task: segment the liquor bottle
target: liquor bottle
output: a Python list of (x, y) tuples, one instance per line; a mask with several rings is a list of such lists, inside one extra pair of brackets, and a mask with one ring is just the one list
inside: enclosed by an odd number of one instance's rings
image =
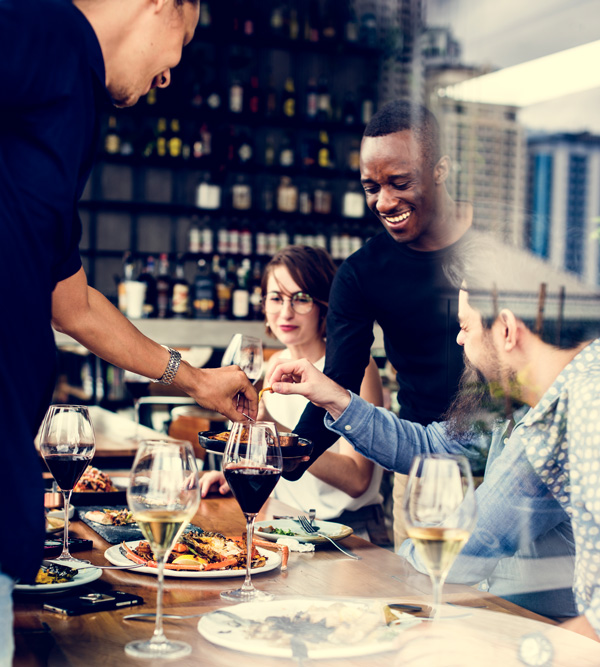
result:
[(264, 160), (264, 166), (272, 166), (275, 162), (275, 144), (274, 140), (273, 135), (269, 134), (266, 139), (265, 147)]
[(170, 122), (167, 143), (167, 151), (169, 156), (173, 158), (177, 158), (182, 156), (183, 141), (181, 135), (181, 130), (179, 120), (176, 118), (172, 118)]
[(318, 42), (320, 38), (320, 13), (318, 0), (310, 0), (308, 10), (305, 21), (304, 37), (306, 41), (314, 42)]
[(309, 216), (312, 212), (312, 201), (309, 189), (305, 184), (299, 189), (298, 202), (298, 208), (301, 215)]
[(347, 159), (347, 166), (349, 170), (355, 172), (359, 171), (360, 167), (360, 141), (356, 138), (352, 138), (350, 147)]
[(104, 148), (106, 153), (111, 155), (120, 153), (121, 139), (118, 129), (117, 118), (111, 114), (108, 119), (107, 131), (106, 131), (104, 143)]
[(324, 169), (328, 169), (333, 166), (332, 151), (329, 140), (329, 134), (324, 130), (319, 131), (319, 146), (317, 156), (317, 166)]
[(326, 121), (330, 120), (332, 115), (331, 102), (331, 96), (328, 85), (327, 79), (323, 76), (320, 76), (317, 91), (317, 119), (321, 121)]
[(269, 25), (271, 34), (276, 37), (283, 38), (284, 26), (284, 15), (283, 8), (277, 1), (273, 6), (270, 16)]
[(283, 140), (280, 148), (279, 159), (279, 166), (287, 168), (295, 166), (295, 152), (293, 144), (292, 137), (288, 134), (286, 134)]
[(249, 221), (243, 218), (240, 230), (240, 246), (239, 250), (241, 255), (244, 257), (248, 257), (252, 255), (252, 234)]
[(316, 82), (315, 78), (311, 77), (308, 82), (307, 90), (306, 95), (306, 116), (308, 120), (313, 120), (317, 117), (318, 105), (318, 96)]
[(231, 294), (232, 290), (226, 266), (219, 265), (215, 286), (216, 298), (216, 315), (218, 319), (228, 319), (230, 314), (231, 302)]
[(284, 227), (280, 227), (277, 240), (277, 249), (278, 251), (288, 246), (289, 244), (289, 235)]
[(190, 226), (188, 233), (188, 249), (190, 253), (199, 253), (201, 248), (201, 234), (197, 216), (193, 216), (191, 221)]
[(250, 299), (249, 282), (251, 265), (249, 259), (244, 259), (236, 271), (236, 284), (232, 291), (231, 308), (231, 312), (233, 319), (237, 319), (248, 320), (250, 313)]
[(185, 277), (184, 265), (181, 259), (176, 263), (175, 276), (172, 283), (170, 310), (173, 318), (180, 319), (189, 317), (190, 303), (190, 286)]
[(268, 251), (268, 240), (267, 233), (264, 228), (260, 221), (257, 225), (255, 240), (255, 251), (257, 256), (266, 256)]
[(338, 7), (334, 13), (333, 9), (333, 3), (327, 2), (325, 4), (323, 16), (321, 22), (321, 34), (324, 41), (333, 42), (337, 36), (337, 32), (336, 17), (339, 11)]
[(343, 14), (342, 19), (344, 34), (344, 38), (346, 42), (354, 44), (359, 41), (359, 27), (357, 17), (351, 2), (343, 2)]
[(233, 113), (242, 113), (244, 108), (244, 89), (241, 81), (236, 77), (231, 84), (229, 94), (229, 111)]
[(332, 206), (332, 193), (327, 187), (326, 181), (321, 180), (318, 183), (314, 191), (314, 195), (313, 199), (314, 203), (314, 211), (316, 214), (327, 215), (331, 214)]
[(216, 301), (214, 283), (210, 268), (205, 259), (199, 259), (197, 272), (194, 278), (194, 286), (192, 306), (192, 314), (195, 319), (211, 319), (214, 313)]
[(256, 27), (256, 18), (253, 3), (246, 0), (242, 1), (241, 24), (241, 31), (243, 36), (247, 38), (253, 37), (255, 35)]
[(214, 246), (213, 231), (208, 216), (205, 216), (200, 223), (200, 252), (205, 255), (209, 255), (213, 253)]
[(278, 108), (277, 103), (277, 92), (273, 82), (273, 78), (271, 75), (265, 94), (265, 118), (272, 118), (276, 116)]
[(299, 28), (298, 13), (296, 8), (292, 7), (289, 14), (289, 39), (294, 41), (298, 39), (299, 33)]
[(291, 178), (287, 176), (282, 176), (277, 192), (277, 209), (282, 212), (288, 213), (292, 213), (296, 211), (298, 206), (298, 190), (296, 186), (292, 184)]
[(252, 193), (251, 188), (243, 174), (239, 174), (236, 179), (236, 183), (232, 187), (232, 208), (235, 210), (249, 210), (252, 206)]
[(342, 216), (349, 218), (363, 218), (365, 211), (365, 198), (363, 193), (359, 192), (358, 186), (356, 182), (353, 181), (349, 182), (343, 198), (342, 209)]
[(192, 142), (191, 151), (191, 157), (195, 160), (206, 160), (211, 155), (212, 149), (212, 133), (206, 123), (202, 123), (202, 124), (197, 131)]
[(296, 95), (293, 77), (287, 77), (285, 81), (282, 102), (282, 112), (285, 117), (292, 118), (296, 115)]
[(245, 166), (251, 164), (254, 158), (254, 145), (251, 137), (248, 131), (242, 130), (237, 137), (235, 147), (234, 162), (240, 166)]
[(170, 316), (169, 308), (169, 304), (171, 292), (171, 281), (169, 269), (169, 261), (166, 252), (160, 255), (158, 266), (158, 275), (156, 280), (157, 302), (156, 316), (162, 320)]
[(260, 210), (267, 213), (272, 211), (275, 205), (275, 191), (272, 179), (267, 179), (264, 184), (261, 191), (260, 196)]
[(262, 111), (260, 101), (261, 103), (260, 97), (259, 80), (257, 75), (252, 75), (250, 78), (250, 84), (247, 97), (247, 112), (251, 115), (258, 115)]
[[(232, 217), (227, 228), (227, 253), (230, 255), (238, 255), (240, 252), (240, 225), (237, 217)], [(236, 282), (231, 277), (230, 266), (228, 270), (230, 275), (231, 283)]]
[(377, 23), (374, 2), (372, 2), (365, 6), (365, 10), (361, 16), (359, 33), (360, 37), (360, 42), (367, 47), (375, 48), (377, 45)]
[(167, 157), (167, 122), (165, 117), (161, 117), (157, 119), (156, 134), (156, 155), (160, 157)]
[(203, 179), (198, 185), (196, 189), (196, 207), (209, 210), (214, 210), (219, 208), (221, 203), (221, 189), (219, 185), (211, 182), (210, 179), (210, 175), (206, 173)]
[(252, 320), (263, 320), (262, 303), (262, 291), (261, 286), (263, 269), (259, 260), (255, 260), (252, 270), (250, 293), (250, 315)]
[(149, 256), (145, 267), (138, 277), (137, 280), (146, 284), (146, 291), (143, 309), (144, 317), (155, 317), (157, 306), (157, 289), (155, 273), (155, 262), (153, 257)]

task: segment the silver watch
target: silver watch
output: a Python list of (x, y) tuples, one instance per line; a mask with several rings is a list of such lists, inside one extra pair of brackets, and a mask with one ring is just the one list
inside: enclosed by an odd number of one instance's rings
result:
[(162, 376), (152, 382), (168, 385), (172, 384), (181, 362), (181, 354), (177, 351), (171, 348), (167, 348), (170, 354), (169, 362)]

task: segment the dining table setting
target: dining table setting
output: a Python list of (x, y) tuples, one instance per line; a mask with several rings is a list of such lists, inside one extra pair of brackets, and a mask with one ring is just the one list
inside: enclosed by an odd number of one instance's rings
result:
[[(42, 568), (46, 576), (35, 583), (14, 586), (15, 667), (112, 664), (232, 665), (321, 665), (417, 665), (423, 667), (451, 665), (600, 665), (600, 644), (560, 627), (556, 622), (471, 586), (444, 584), (445, 574), (465, 541), (476, 517), (470, 475), (451, 460), (414, 462), (405, 502), (409, 534), (424, 556), (430, 576), (418, 572), (396, 553), (355, 536), (348, 526), (316, 517), (276, 500), (270, 495), (286, 465), (274, 423), (248, 422), (231, 427), (223, 453), (223, 471), (233, 493), (199, 496), (200, 477), (190, 443), (162, 437), (139, 442), (131, 470), (111, 471), (108, 475), (124, 481), (125, 489), (110, 502), (108, 494), (92, 493), (85, 505), (71, 493), (83, 471), (83, 459), (95, 462), (86, 409), (59, 406), (41, 429), (40, 452), (64, 494), (66, 508), (74, 501), (74, 511), (64, 513), (64, 539), (75, 540), (79, 547), (47, 555)], [(432, 503), (438, 510), (445, 502), (449, 508), (440, 528), (440, 515), (432, 516)], [(444, 503), (434, 497), (442, 480)]]

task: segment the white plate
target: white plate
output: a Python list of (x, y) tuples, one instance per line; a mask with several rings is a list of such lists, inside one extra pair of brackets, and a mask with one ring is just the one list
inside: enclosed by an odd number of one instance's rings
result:
[[(267, 602), (246, 603), (226, 607), (226, 611), (233, 613), (240, 617), (255, 621), (264, 621), (267, 617), (282, 616), (292, 619), (298, 612), (306, 611), (310, 608), (328, 608), (335, 604), (343, 604), (346, 612), (357, 616), (351, 626), (346, 628), (346, 637), (338, 639), (338, 644), (328, 639), (315, 643), (306, 642), (309, 659), (319, 659), (355, 657), (393, 650), (399, 634), (408, 628), (420, 623), (419, 619), (408, 615), (406, 623), (389, 627), (384, 626), (382, 609), (383, 603), (366, 600), (362, 602), (351, 602), (331, 600), (292, 599)], [(292, 651), (283, 632), (281, 638), (257, 638), (250, 636), (247, 628), (228, 624), (227, 617), (207, 614), (198, 622), (198, 631), (207, 640), (219, 646), (258, 655), (287, 658), (292, 658)], [(364, 627), (363, 620), (369, 611), (382, 621), (372, 633), (361, 639), (352, 641)]]
[[(78, 570), (78, 574), (70, 582), (51, 584), (33, 584), (29, 585), (21, 584), (17, 584), (13, 587), (15, 591), (31, 593), (46, 593), (63, 591), (63, 590), (88, 584), (100, 578), (102, 574), (102, 570), (97, 568), (90, 568), (87, 564), (80, 569), (71, 564), (66, 565)], [(53, 560), (59, 564), (64, 564), (59, 561)]]
[[(261, 521), (255, 523), (255, 534), (261, 538), (272, 541), (276, 541), (282, 537), (289, 537), (276, 533), (263, 532), (262, 528), (270, 526), (284, 530), (292, 530), (294, 535), (289, 535), (299, 542), (316, 543), (327, 543), (327, 540), (322, 536), (308, 534), (303, 530), (298, 522), (290, 519), (277, 519)], [(353, 532), (352, 528), (339, 523), (323, 521), (314, 521), (315, 527), (335, 541), (343, 539), (351, 535)]]
[(130, 481), (129, 477), (111, 477), (111, 480), (115, 487), (120, 491), (127, 490)]
[[(185, 571), (165, 569), (165, 576), (172, 577), (202, 579), (241, 577), (245, 577), (245, 568), (238, 570)], [(281, 563), (281, 558), (278, 553), (258, 548), (259, 553), (266, 557), (266, 562), (263, 568), (252, 569), (252, 576), (258, 574), (276, 569)], [(116, 565), (131, 565), (132, 561), (130, 560), (121, 553), (121, 545), (116, 545), (106, 550), (104, 554), (105, 558), (110, 562)], [(157, 569), (153, 567), (144, 567), (136, 568), (135, 572), (157, 575)], [(125, 542), (131, 548), (137, 547), (140, 540)]]
[[(61, 519), (64, 519), (64, 508), (58, 509), (50, 510), (45, 514), (49, 517)], [(69, 519), (72, 519), (74, 515), (74, 506), (70, 503), (68, 514)]]

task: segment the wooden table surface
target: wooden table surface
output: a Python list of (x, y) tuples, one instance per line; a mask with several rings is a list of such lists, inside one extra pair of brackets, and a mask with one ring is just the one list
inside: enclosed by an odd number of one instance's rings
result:
[[(143, 606), (67, 618), (41, 609), (48, 596), (15, 594), (16, 667), (114, 665), (143, 665), (149, 662), (128, 658), (122, 649), (129, 640), (151, 637), (153, 625), (147, 622), (123, 621), (122, 617), (133, 611), (154, 611), (157, 582), (156, 576), (128, 571), (108, 570), (88, 588), (97, 591), (121, 590), (142, 595), (145, 601)], [(389, 602), (407, 601), (429, 603), (431, 591), (428, 577), (418, 573), (405, 561), (395, 554), (351, 535), (342, 543), (363, 558), (359, 561), (350, 560), (332, 546), (319, 546), (313, 553), (291, 553), (287, 572), (278, 570), (253, 576), (256, 587), (283, 597), (329, 596), (379, 598)], [(551, 633), (569, 659), (564, 665), (600, 665), (600, 645), (554, 626), (551, 622), (501, 599), (466, 586), (446, 585), (443, 600), (473, 607), (465, 613), (481, 616), (483, 609), (492, 611), (480, 623), (485, 630), (488, 623), (500, 628), (509, 623), (507, 632), (517, 638), (532, 628)], [(192, 656), (170, 663), (177, 665), (202, 665), (229, 666), (234, 664), (269, 667), (281, 664), (282, 659), (257, 657), (212, 645), (197, 633), (197, 619), (165, 622), (165, 631), (168, 637), (192, 643)], [(229, 605), (219, 598), (220, 590), (241, 585), (240, 578), (201, 580), (166, 578), (164, 605), (166, 610), (176, 613), (206, 612)], [(240, 535), (246, 524), (239, 507), (231, 497), (212, 496), (203, 500), (193, 522), (205, 530), (219, 531), (231, 536)], [(72, 534), (94, 540), (94, 551), (77, 553), (81, 557), (99, 565), (109, 564), (102, 554), (110, 545), (83, 522), (72, 521)], [(374, 666), (394, 664), (389, 652), (363, 658), (307, 661), (321, 666), (338, 665)], [(269, 500), (257, 519), (271, 519), (273, 514), (289, 514), (290, 508), (275, 500)], [(401, 637), (419, 638), (415, 630), (409, 630)], [(438, 662), (406, 662), (430, 667)], [(472, 620), (454, 621), (467, 629)], [(426, 633), (437, 624), (424, 623)], [(409, 650), (419, 646), (413, 642)], [(447, 607), (456, 613), (457, 607)], [(434, 645), (428, 639), (426, 647)], [(291, 659), (283, 663), (296, 664)], [(563, 663), (555, 660), (554, 667)], [(78, 593), (88, 589), (78, 588)]]

